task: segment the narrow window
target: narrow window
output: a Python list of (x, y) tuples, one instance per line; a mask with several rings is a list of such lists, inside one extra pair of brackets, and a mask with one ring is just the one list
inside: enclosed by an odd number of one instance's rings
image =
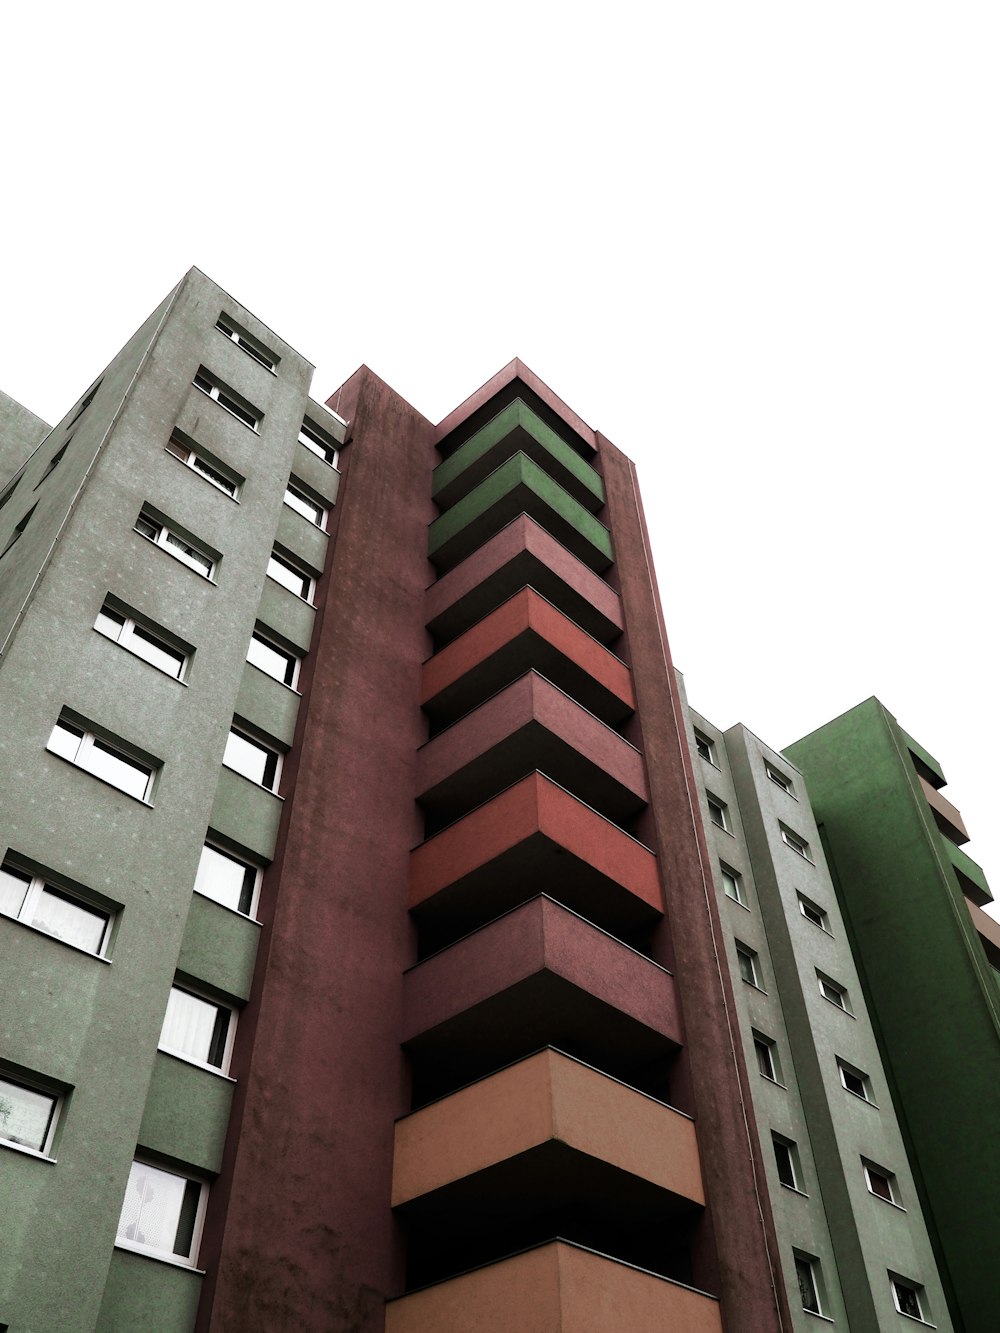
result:
[(251, 335), (237, 325), (224, 314), (220, 314), (216, 327), (235, 343), (253, 359), (266, 369), (273, 372), (279, 362), (279, 358)]
[(739, 969), (742, 979), (748, 984), (758, 989), (762, 989), (758, 956), (756, 952), (737, 940), (736, 949)]
[(51, 1145), (60, 1097), (24, 1084), (0, 1073), (0, 1141), (19, 1146), (40, 1154), (48, 1154)]
[(758, 1032), (753, 1031), (753, 1040), (758, 1069), (762, 1076), (776, 1083), (780, 1083), (780, 1072), (775, 1042), (771, 1039)]
[(843, 1061), (838, 1059), (838, 1066), (843, 1087), (849, 1092), (863, 1100), (874, 1104), (870, 1080), (867, 1074)]
[(280, 767), (280, 755), (259, 741), (250, 737), (234, 727), (230, 731), (225, 750), (223, 764), (269, 790), (277, 790)]
[(0, 866), (0, 912), (86, 952), (102, 957), (109, 940), (113, 917), (110, 912), (82, 900), (76, 895), (24, 869), (7, 858)]
[(815, 1258), (795, 1253), (795, 1268), (802, 1308), (809, 1313), (822, 1314), (819, 1280), (819, 1263)]
[(289, 482), (286, 488), (284, 499), (284, 503), (305, 518), (312, 524), (321, 529), (325, 529), (326, 509), (312, 499), (299, 487)]
[(813, 924), (830, 934), (828, 915), (826, 911), (800, 893), (797, 896), (801, 914)]
[(172, 531), (166, 524), (159, 521), (152, 512), (144, 507), (134, 525), (134, 530), (139, 534), (204, 577), (211, 579), (215, 571), (215, 559), (192, 542)]
[(103, 381), (103, 376), (88, 392), (81, 401), (73, 416), (66, 426), (66, 430), (70, 430), (80, 418), (94, 400), (100, 388)]
[(201, 366), (193, 381), (194, 386), (214, 400), (229, 413), (256, 432), (263, 418), (263, 413)]
[(233, 1011), (176, 985), (171, 988), (159, 1042), (160, 1049), (226, 1073), (228, 1069), (235, 1019)]
[(59, 450), (54, 454), (47, 467), (45, 472), (33, 489), (37, 491), (44, 482), (59, 464), (64, 456), (69, 443), (68, 439)]
[(164, 632), (153, 628), (120, 610), (114, 599), (108, 598), (99, 613), (94, 628), (105, 636), (156, 668), (177, 679), (184, 679), (188, 662), (188, 653), (168, 642)]
[(238, 496), (242, 480), (214, 460), (210, 461), (200, 452), (179, 432), (175, 431), (170, 438), (166, 446), (166, 450), (205, 480), (234, 499)]
[(926, 1323), (924, 1288), (908, 1279), (890, 1274), (891, 1287), (896, 1310), (900, 1313)]
[(267, 565), (267, 575), (275, 581), (304, 600), (309, 601), (312, 588), (312, 580), (309, 575), (297, 567), (285, 557), (273, 552)]
[(116, 1243), (125, 1247), (178, 1260), (191, 1265), (195, 1264), (206, 1189), (200, 1182), (135, 1160), (131, 1168), (117, 1231)]
[(769, 780), (788, 794), (793, 794), (793, 786), (791, 780), (784, 774), (767, 761), (764, 764), (766, 774)]
[(809, 844), (797, 834), (780, 823), (781, 837), (784, 843), (804, 859), (811, 861)]
[(821, 995), (830, 1002), (847, 1013), (851, 1013), (851, 1009), (846, 988), (823, 974), (817, 971), (818, 984)]
[(21, 475), (17, 475), (7, 486), (0, 495), (0, 510), (4, 507), (13, 495), (21, 479)]
[(729, 815), (727, 806), (717, 798), (708, 793), (707, 798), (707, 804), (710, 818), (713, 823), (727, 832), (731, 831)]
[(194, 887), (195, 891), (243, 915), (251, 915), (255, 903), (255, 895), (260, 873), (256, 866), (207, 842), (203, 848)]
[(306, 420), (301, 426), (298, 438), (300, 443), (332, 467), (336, 467), (338, 461), (339, 451), (337, 446), (333, 439), (313, 423)]
[(727, 897), (746, 907), (745, 893), (742, 882), (742, 877), (739, 873), (722, 863), (721, 870), (724, 891)]
[(786, 1139), (782, 1136), (772, 1133), (772, 1139), (779, 1181), (784, 1186), (801, 1192), (800, 1182), (800, 1174), (797, 1162), (797, 1149), (793, 1141)]
[(714, 766), (718, 767), (715, 755), (715, 747), (712, 740), (699, 731), (695, 730), (694, 734), (697, 753), (702, 758)]
[(247, 654), (247, 661), (280, 682), (291, 687), (295, 684), (299, 663), (298, 657), (273, 643), (258, 631), (254, 630)]
[(53, 729), (46, 748), (79, 767), (140, 800), (147, 801), (152, 787), (155, 770), (153, 765), (128, 752), (125, 742), (111, 743), (62, 716)]
[(35, 511), (36, 505), (31, 508), (17, 523), (11, 536), (3, 550), (0, 554), (1, 559), (14, 546), (23, 534), (27, 527)]

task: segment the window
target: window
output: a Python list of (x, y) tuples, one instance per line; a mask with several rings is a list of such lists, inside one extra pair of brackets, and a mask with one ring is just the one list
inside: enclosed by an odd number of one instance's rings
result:
[(191, 1265), (195, 1262), (204, 1206), (205, 1187), (199, 1182), (137, 1160), (132, 1163), (117, 1231), (116, 1244)]
[(821, 973), (817, 971), (817, 977), (820, 993), (827, 1000), (848, 1014), (852, 1012), (846, 989), (838, 983)]
[(926, 1317), (924, 1311), (924, 1291), (923, 1287), (906, 1279), (889, 1273), (895, 1307), (898, 1312), (926, 1323)]
[(209, 462), (179, 431), (175, 431), (171, 436), (166, 446), (166, 450), (214, 486), (235, 499), (238, 495), (242, 479), (215, 461)]
[(830, 934), (827, 912), (823, 909), (800, 893), (797, 896), (801, 914), (808, 920)]
[(727, 806), (712, 795), (707, 794), (707, 804), (710, 818), (713, 823), (727, 832), (731, 831)]
[(746, 907), (745, 894), (742, 882), (742, 877), (739, 873), (722, 863), (721, 870), (724, 891), (727, 897)]
[(178, 535), (163, 523), (159, 521), (151, 511), (144, 507), (134, 525), (134, 530), (139, 534), (206, 578), (212, 579), (215, 568), (215, 560), (205, 551), (200, 549), (190, 541)]
[(194, 886), (195, 891), (241, 914), (250, 915), (255, 905), (255, 896), (260, 874), (257, 867), (207, 842), (203, 848)]
[(77, 422), (93, 401), (97, 394), (103, 381), (103, 376), (88, 392), (81, 401), (72, 418), (67, 424), (66, 429), (69, 430)]
[(823, 1314), (820, 1297), (819, 1261), (813, 1257), (795, 1253), (795, 1270), (802, 1307), (805, 1311), (817, 1314)]
[(694, 734), (696, 749), (700, 757), (717, 767), (714, 744), (709, 738), (699, 731), (695, 730)]
[(261, 742), (252, 738), (234, 726), (230, 731), (225, 750), (223, 762), (226, 766), (271, 791), (277, 790), (281, 756)]
[(4, 507), (13, 495), (21, 478), (19, 474), (10, 482), (0, 495), (0, 510)]
[(783, 1186), (801, 1192), (800, 1181), (800, 1172), (797, 1159), (797, 1149), (794, 1142), (772, 1132), (772, 1139), (779, 1181)]
[(793, 794), (793, 788), (791, 780), (782, 773), (767, 761), (765, 760), (764, 766), (766, 774), (770, 781), (779, 787), (788, 794)]
[(805, 840), (782, 824), (780, 824), (781, 837), (784, 843), (794, 851), (805, 859), (811, 861), (809, 844)]
[(284, 499), (284, 503), (294, 510), (320, 529), (324, 529), (327, 511), (325, 507), (313, 500), (299, 487), (289, 482), (286, 488)]
[(267, 575), (300, 598), (309, 601), (312, 585), (311, 577), (285, 557), (274, 552), (268, 561)]
[(838, 1065), (842, 1084), (845, 1089), (854, 1095), (870, 1103), (874, 1104), (870, 1080), (867, 1074), (843, 1061), (838, 1059)]
[(159, 1041), (159, 1049), (226, 1073), (228, 1069), (235, 1027), (235, 1017), (232, 1010), (175, 985), (171, 988)]
[(139, 800), (148, 801), (156, 769), (153, 764), (129, 753), (123, 742), (113, 744), (87, 731), (63, 715), (53, 729), (47, 747), (52, 752)]
[(150, 628), (125, 612), (110, 596), (105, 602), (95, 622), (95, 629), (130, 652), (167, 674), (177, 679), (183, 679), (188, 661), (188, 652), (167, 641), (164, 631)]
[(775, 1041), (756, 1031), (753, 1031), (753, 1039), (758, 1069), (762, 1076), (776, 1083), (780, 1083), (780, 1070)]
[(300, 429), (298, 438), (300, 443), (332, 467), (336, 467), (338, 461), (339, 451), (337, 446), (333, 439), (311, 422), (305, 420)]
[(762, 989), (759, 961), (757, 953), (741, 942), (737, 941), (736, 946), (738, 965), (741, 977), (748, 984), (758, 989)]
[(252, 635), (246, 660), (275, 679), (290, 687), (294, 687), (300, 660), (296, 655), (274, 644), (256, 629)]
[(266, 369), (273, 372), (280, 359), (263, 345), (239, 327), (224, 314), (220, 314), (216, 327)]
[(111, 912), (86, 902), (8, 859), (0, 865), (0, 912), (86, 952), (103, 957), (109, 940), (113, 916)]
[(50, 1151), (60, 1096), (15, 1081), (0, 1070), (0, 1141), (28, 1149), (35, 1153), (47, 1155)]
[(43, 483), (62, 460), (70, 441), (68, 439), (59, 450), (55, 453), (47, 466), (46, 470), (41, 478), (33, 489), (37, 491)]
[(259, 410), (215, 377), (202, 366), (195, 377), (192, 384), (209, 397), (218, 402), (220, 406), (251, 429), (257, 431), (263, 415)]
[(20, 538), (27, 527), (37, 506), (33, 506), (17, 523), (11, 536), (3, 550), (0, 554), (1, 559), (16, 543)]
[(899, 1196), (896, 1178), (894, 1174), (862, 1158), (865, 1179), (867, 1187), (870, 1193), (899, 1207)]

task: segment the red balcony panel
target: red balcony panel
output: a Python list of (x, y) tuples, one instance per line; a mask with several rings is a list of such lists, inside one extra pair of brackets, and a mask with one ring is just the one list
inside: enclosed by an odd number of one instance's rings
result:
[(427, 815), (429, 831), (444, 826), (534, 770), (542, 771), (612, 820), (623, 823), (634, 817), (647, 802), (646, 778), (641, 755), (633, 746), (537, 673), (531, 671), (422, 746), (418, 754), (417, 796)]
[(630, 671), (626, 665), (531, 588), (524, 588), (424, 664), (421, 703), (431, 717), (443, 723), (452, 722), (532, 668), (542, 674), (610, 726), (623, 721), (636, 707)]
[(622, 633), (623, 623), (620, 600), (613, 589), (529, 516), (523, 513), (433, 584), (426, 593), (426, 623), (438, 642), (446, 643), (472, 626), (521, 588), (530, 585), (601, 643), (611, 643)]

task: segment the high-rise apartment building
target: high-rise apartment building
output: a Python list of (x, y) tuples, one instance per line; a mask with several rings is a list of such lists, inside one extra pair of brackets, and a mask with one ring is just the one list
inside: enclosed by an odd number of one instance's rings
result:
[[(0, 1333), (387, 1330), (391, 1333), (806, 1330), (822, 1318), (858, 1333), (916, 1320), (961, 1329), (940, 1235), (946, 1225), (892, 1046), (829, 815), (836, 891), (804, 785), (812, 763), (773, 752), (740, 726), (722, 733), (690, 710), (671, 664), (632, 464), (516, 361), (435, 426), (363, 366), (323, 405), (310, 396), (312, 366), (229, 295), (192, 270), (55, 429), (0, 398), (0, 1181), (7, 1223), (0, 1258)], [(952, 868), (986, 891), (967, 857)]]

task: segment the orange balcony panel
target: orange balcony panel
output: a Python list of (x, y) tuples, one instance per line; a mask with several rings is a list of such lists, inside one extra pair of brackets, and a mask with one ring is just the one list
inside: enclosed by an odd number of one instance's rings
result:
[(540, 1333), (723, 1333), (719, 1302), (705, 1294), (565, 1241), (552, 1241), (386, 1304), (386, 1333)]
[(635, 699), (630, 670), (622, 661), (577, 626), (531, 588), (525, 588), (423, 664), (421, 704), (434, 719), (448, 721), (456, 719), (528, 671), (535, 669), (607, 724), (619, 723), (635, 709)]
[(624, 630), (620, 599), (613, 589), (529, 516), (523, 513), (433, 584), (426, 593), (427, 626), (439, 642), (449, 642), (490, 613), (514, 593), (529, 584), (590, 635), (603, 643), (613, 642)]
[(694, 1124), (688, 1117), (557, 1051), (545, 1050), (401, 1119), (396, 1125), (393, 1170), (392, 1203), (393, 1208), (546, 1144), (556, 1143), (596, 1159), (700, 1206), (705, 1204)]
[(615, 822), (626, 822), (641, 810), (648, 800), (644, 766), (639, 751), (538, 673), (529, 672), (426, 743), (418, 753), (417, 794), (433, 829), (454, 820), (532, 771), (541, 770)]
[(646, 925), (664, 910), (656, 855), (540, 773), (533, 773), (412, 851), (409, 905), (420, 917), (435, 920), (452, 941), (544, 890), (576, 912), (615, 933)]
[(918, 780), (942, 833), (958, 846), (969, 841), (969, 835), (965, 827), (963, 819), (957, 808), (918, 773)]

